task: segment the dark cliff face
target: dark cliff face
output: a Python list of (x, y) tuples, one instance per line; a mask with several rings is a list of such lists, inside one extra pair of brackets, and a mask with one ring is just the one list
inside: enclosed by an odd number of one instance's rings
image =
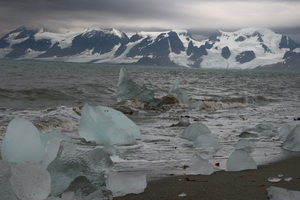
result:
[(281, 39), (281, 41), (279, 45), (279, 47), (280, 49), (285, 48), (290, 48), (288, 49), (293, 50), (298, 47), (297, 43), (295, 43), (292, 39), (288, 37), (283, 35)]
[(243, 52), (242, 52), (238, 55), (236, 57), (236, 61), (242, 64), (250, 61), (254, 59), (255, 57), (255, 53), (252, 51), (245, 51)]
[(26, 28), (22, 27), (19, 28), (11, 32), (7, 35), (2, 38), (1, 41), (2, 39), (7, 40), (5, 39), (9, 37), (9, 34), (14, 33), (16, 33), (20, 32), (15, 38), (14, 36), (14, 40), (23, 39), (24, 39), (24, 41), (13, 45), (11, 45), (12, 51), (5, 56), (8, 58), (18, 58), (24, 55), (25, 55), (27, 50), (30, 49), (34, 51), (45, 51), (50, 48), (51, 44), (51, 40), (45, 39), (36, 41), (34, 36), (37, 32), (38, 34), (38, 30), (27, 30)]
[(242, 36), (240, 36), (236, 39), (234, 40), (237, 42), (241, 42), (245, 40), (246, 38)]
[(228, 59), (230, 57), (231, 53), (227, 45), (226, 48), (225, 46), (222, 50), (222, 53), (221, 54), (223, 58)]
[(112, 51), (115, 46), (120, 44), (124, 44), (128, 43), (129, 39), (125, 33), (122, 38), (116, 35), (103, 32), (103, 31), (94, 30), (87, 33), (84, 33), (77, 36), (73, 39), (72, 44), (69, 48), (61, 49), (58, 45), (58, 44), (53, 45), (47, 52), (39, 56), (40, 57), (48, 57), (55, 56), (59, 57), (76, 55), (81, 53), (87, 50), (93, 50), (91, 54), (99, 53), (100, 55)]
[[(149, 37), (146, 38), (132, 48), (126, 56), (128, 57), (143, 56), (138, 62), (138, 64), (168, 66), (172, 66), (176, 65), (172, 62), (171, 62), (169, 58), (170, 50), (176, 54), (180, 54), (182, 52), (180, 51), (185, 51), (185, 47), (183, 45), (176, 32), (171, 31), (167, 33), (162, 33), (159, 35), (153, 40)], [(138, 38), (137, 36), (134, 37)]]

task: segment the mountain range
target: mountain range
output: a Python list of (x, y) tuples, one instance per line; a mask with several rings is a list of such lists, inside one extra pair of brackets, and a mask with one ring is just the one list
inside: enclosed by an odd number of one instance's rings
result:
[(80, 32), (56, 33), (48, 32), (43, 29), (29, 30), (22, 26), (12, 31), (4, 36), (0, 39), (0, 58), (7, 59), (32, 59), (52, 61), (75, 62), (82, 62), (118, 64), (166, 66), (178, 66), (200, 68), (252, 69), (295, 70), (300, 70), (300, 45), (293, 41), (290, 37), (276, 33), (270, 29), (262, 28), (247, 28), (232, 32), (219, 31), (213, 34), (207, 39), (200, 41), (195, 40), (189, 32), (185, 30), (175, 30), (160, 32), (147, 32), (143, 31), (129, 37), (126, 33), (113, 28), (109, 29), (104, 29), (96, 27), (89, 28)]

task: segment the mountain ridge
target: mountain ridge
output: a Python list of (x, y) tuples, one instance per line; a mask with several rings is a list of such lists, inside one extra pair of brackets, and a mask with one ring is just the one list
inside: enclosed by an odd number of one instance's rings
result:
[(79, 32), (57, 33), (46, 31), (42, 28), (33, 30), (27, 30), (23, 25), (7, 34), (0, 39), (0, 58), (17, 59), (33, 59), (53, 61), (76, 62), (85, 62), (119, 64), (123, 64), (165, 66), (174, 66), (204, 68), (255, 69), (253, 68), (271, 69), (270, 66), (282, 63), (280, 68), (275, 68), (282, 70), (299, 70), (298, 66), (290, 67), (298, 64), (292, 58), (298, 58), (300, 53), (299, 45), (287, 36), (276, 33), (270, 29), (262, 28), (246, 28), (233, 32), (227, 32), (220, 30), (204, 40), (200, 41), (195, 40), (189, 32), (185, 30), (176, 30), (156, 32), (151, 32), (141, 31), (130, 37), (124, 32), (113, 28), (106, 28), (92, 27)]

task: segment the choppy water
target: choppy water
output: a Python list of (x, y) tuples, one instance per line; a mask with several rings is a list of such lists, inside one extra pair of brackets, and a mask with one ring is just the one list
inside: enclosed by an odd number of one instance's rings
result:
[[(254, 149), (252, 155), (258, 164), (265, 164), (292, 155), (282, 149), (282, 142), (275, 140), (280, 128), (286, 123), (293, 122), (294, 118), (300, 117), (300, 73), (263, 71), (217, 70), (200, 69), (123, 66), (47, 62), (29, 61), (18, 61), (0, 60), (0, 132), (3, 136), (10, 121), (16, 116), (22, 116), (35, 124), (37, 128), (45, 132), (59, 131), (71, 137), (78, 137), (77, 133), (80, 117), (73, 109), (87, 103), (95, 106), (97, 105), (115, 107), (119, 73), (121, 67), (126, 68), (134, 81), (145, 84), (148, 88), (153, 90), (158, 98), (166, 95), (177, 78), (180, 82), (180, 89), (186, 91), (190, 98), (197, 100), (207, 100), (205, 109), (193, 109), (176, 106), (164, 112), (148, 111), (135, 108), (138, 112), (129, 116), (141, 129), (142, 136), (135, 144), (127, 146), (115, 146), (116, 154), (112, 158), (115, 163), (115, 169), (123, 171), (137, 171), (147, 174), (150, 179), (176, 174), (188, 173), (182, 166), (188, 165), (193, 155), (198, 154), (212, 163), (220, 163), (219, 167), (215, 165), (216, 170), (225, 169), (225, 164), (228, 157), (233, 150), (233, 145), (240, 139), (238, 135), (245, 130), (253, 128), (260, 124), (270, 124), (274, 127), (270, 130), (257, 132), (260, 137), (249, 139)], [(210, 128), (211, 132), (217, 135), (222, 147), (218, 149), (193, 148), (192, 143), (179, 137), (185, 127), (170, 127), (184, 116), (189, 117), (190, 124), (199, 120)], [(234, 102), (221, 103), (220, 100), (242, 97), (246, 99), (248, 103)]]

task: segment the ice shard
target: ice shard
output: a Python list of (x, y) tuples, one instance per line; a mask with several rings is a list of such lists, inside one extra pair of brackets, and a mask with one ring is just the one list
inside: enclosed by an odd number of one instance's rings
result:
[(298, 191), (288, 190), (284, 188), (271, 186), (272, 187), (267, 188), (268, 194), (269, 199), (272, 200), (296, 200), (300, 199), (300, 192)]
[(10, 182), (14, 192), (19, 198), (20, 199), (37, 200), (46, 199), (48, 196), (50, 192), (51, 188), (51, 180), (49, 172), (48, 172), (37, 163), (34, 161), (26, 161), (22, 163), (21, 163), (11, 166), (12, 174), (10, 178)]
[(118, 102), (134, 99), (144, 103), (152, 105), (160, 109), (162, 109), (162, 105), (158, 99), (154, 98), (154, 91), (150, 90), (144, 85), (141, 86), (134, 82), (130, 77), (129, 73), (123, 68), (121, 68), (119, 78), (118, 88), (117, 99)]
[(281, 127), (279, 131), (279, 140), (284, 141), (285, 141), (287, 137), (291, 132), (298, 124), (299, 122), (297, 123), (292, 123), (286, 124)]
[(20, 117), (15, 117), (9, 124), (4, 138), (1, 147), (1, 153), (3, 160), (12, 162), (21, 163), (25, 161), (32, 161), (41, 162), (42, 158), (45, 153), (45, 148), (42, 143), (40, 139), (40, 134), (38, 129), (30, 122)]
[(98, 148), (94, 148), (86, 146), (77, 145), (73, 143), (62, 141), (56, 158), (48, 165), (47, 170), (51, 176), (51, 195), (56, 196), (63, 193), (69, 186), (71, 182), (75, 179), (80, 176), (84, 176), (92, 183), (94, 187), (99, 188), (105, 186), (104, 170), (108, 170), (112, 168), (113, 163), (108, 155), (102, 149)]
[(118, 172), (110, 171), (106, 180), (107, 188), (113, 192), (113, 197), (123, 196), (127, 194), (135, 194), (142, 193), (147, 186), (146, 177), (146, 175), (136, 174), (137, 173), (123, 172)]
[(207, 126), (200, 122), (192, 124), (185, 129), (181, 135), (181, 137), (191, 141), (195, 141), (199, 136), (203, 134), (207, 134), (211, 133), (211, 132)]
[(287, 136), (285, 141), (283, 145), (283, 148), (291, 151), (298, 151), (296, 152), (300, 151), (300, 126), (296, 126)]
[(172, 88), (169, 90), (169, 94), (176, 94), (178, 99), (184, 104), (188, 107), (195, 108), (199, 108), (202, 103), (202, 101), (198, 101), (192, 102), (189, 101), (189, 98), (186, 92), (185, 91), (181, 91), (179, 88), (179, 80), (177, 79), (174, 84)]
[(18, 198), (13, 191), (10, 181), (10, 178), (12, 174), (11, 167), (14, 165), (16, 165), (16, 163), (0, 160), (0, 200), (18, 200)]
[(204, 159), (200, 156), (197, 155), (192, 157), (192, 162), (188, 169), (189, 172), (194, 175), (209, 175), (213, 173), (214, 172), (214, 168), (212, 164), (211, 164), (206, 160)]
[(243, 150), (235, 150), (229, 157), (226, 163), (227, 172), (228, 171), (240, 171), (250, 169), (257, 169), (257, 165), (249, 153)]
[(132, 144), (140, 135), (140, 131), (136, 124), (129, 119), (129, 118), (122, 113), (118, 111), (108, 107), (97, 106), (97, 107), (90, 106), (86, 103), (82, 109), (82, 113), (79, 128), (79, 135), (84, 138), (88, 141), (94, 141), (99, 144), (105, 145), (122, 144)]

